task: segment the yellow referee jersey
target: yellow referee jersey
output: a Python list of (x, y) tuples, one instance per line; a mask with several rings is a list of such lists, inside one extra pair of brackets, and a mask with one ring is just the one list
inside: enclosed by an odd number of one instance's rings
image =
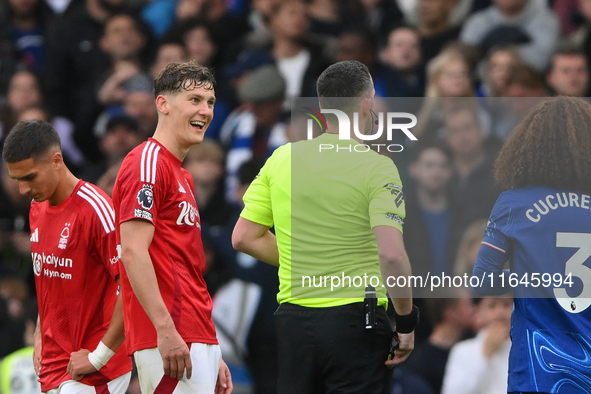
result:
[(282, 146), (270, 157), (244, 196), (245, 207), (241, 214), (243, 218), (265, 226), (274, 226), (279, 250), (279, 303), (287, 302), (308, 307), (329, 307), (363, 301), (366, 286), (371, 284), (376, 288), (382, 307), (387, 305), (386, 292), (380, 273), (377, 243), (372, 229), (376, 226), (390, 226), (402, 231), (405, 209), (399, 172), (391, 159), (380, 155), (354, 140), (340, 140), (338, 134), (325, 133), (316, 138)]

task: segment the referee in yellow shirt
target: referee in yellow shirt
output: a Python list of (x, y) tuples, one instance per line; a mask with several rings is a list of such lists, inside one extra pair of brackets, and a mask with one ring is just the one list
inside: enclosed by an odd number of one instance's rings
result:
[[(385, 394), (390, 392), (390, 367), (406, 359), (414, 345), (414, 328), (418, 321), (418, 309), (412, 305), (411, 288), (388, 287), (387, 277), (410, 276), (411, 268), (403, 245), (402, 226), (405, 214), (402, 187), (397, 169), (391, 160), (359, 145), (363, 141), (339, 139), (337, 118), (327, 116), (328, 130), (317, 138), (285, 145), (277, 149), (267, 162), (244, 196), (245, 207), (235, 227), (232, 239), (235, 248), (265, 262), (279, 267), (279, 307), (275, 314), (278, 343), (279, 373), (278, 394), (307, 394), (326, 393)], [(356, 61), (345, 61), (330, 65), (319, 78), (317, 86), (320, 108), (337, 109), (346, 113), (353, 124), (354, 112), (358, 112), (359, 130), (372, 124), (371, 107), (375, 93), (372, 79), (366, 66)], [(392, 331), (385, 309), (387, 305), (386, 290), (393, 301), (400, 346), (392, 360), (388, 360)], [(376, 289), (375, 325), (365, 320), (372, 303), (365, 296), (369, 284)], [(276, 236), (268, 230), (274, 225)]]

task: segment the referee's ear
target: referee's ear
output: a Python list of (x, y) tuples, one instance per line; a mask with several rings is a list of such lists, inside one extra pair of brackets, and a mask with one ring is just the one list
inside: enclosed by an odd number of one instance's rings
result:
[(372, 99), (370, 98), (366, 98), (362, 100), (360, 104), (359, 112), (365, 116), (369, 117), (372, 104)]

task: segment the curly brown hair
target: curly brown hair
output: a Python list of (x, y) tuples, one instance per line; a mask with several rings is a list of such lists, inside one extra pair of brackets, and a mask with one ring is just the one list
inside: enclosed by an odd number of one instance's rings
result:
[(516, 127), (504, 145), (495, 162), (495, 180), (505, 188), (540, 186), (591, 193), (591, 104), (580, 98), (566, 97), (558, 97), (543, 101), (534, 107), (529, 113)]

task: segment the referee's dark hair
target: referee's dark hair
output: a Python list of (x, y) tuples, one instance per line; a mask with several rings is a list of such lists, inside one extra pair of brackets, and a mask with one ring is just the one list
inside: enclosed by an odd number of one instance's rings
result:
[(348, 98), (368, 98), (373, 87), (373, 82), (369, 70), (366, 65), (358, 61), (352, 60), (348, 61), (343, 61), (333, 64), (323, 71), (317, 81), (317, 90), (320, 106), (326, 108), (340, 109), (346, 112), (351, 111), (360, 100), (345, 100)]
[(59, 135), (55, 129), (50, 123), (40, 120), (26, 120), (18, 123), (10, 132), (5, 140), (2, 154), (3, 160), (7, 163), (15, 163), (32, 158), (36, 161), (42, 157), (52, 148), (58, 148), (61, 152), (61, 141)]

